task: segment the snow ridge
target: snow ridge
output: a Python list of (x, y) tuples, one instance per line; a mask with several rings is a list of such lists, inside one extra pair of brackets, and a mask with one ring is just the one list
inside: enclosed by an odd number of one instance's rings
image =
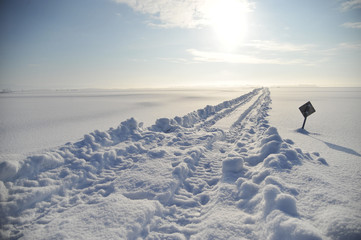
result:
[(151, 127), (152, 130), (166, 132), (170, 132), (175, 130), (180, 126), (185, 128), (189, 128), (193, 127), (197, 124), (199, 124), (198, 128), (207, 126), (208, 127), (212, 125), (222, 118), (226, 115), (233, 111), (240, 106), (246, 103), (260, 91), (260, 89), (255, 89), (249, 93), (228, 101), (225, 101), (215, 106), (207, 105), (205, 108), (194, 111), (182, 117), (176, 117), (172, 119), (163, 118), (156, 120), (156, 124)]
[[(175, 119), (160, 118), (152, 127), (145, 128), (133, 118), (121, 123), (119, 127), (105, 132), (96, 131), (84, 136), (82, 141), (70, 143), (46, 153), (29, 157), (18, 163), (6, 161), (0, 164), (0, 214), (1, 238), (46, 239), (55, 238), (68, 239), (211, 239), (327, 239), (326, 235), (312, 225), (297, 208), (298, 189), (284, 182), (278, 176), (278, 172), (289, 171), (306, 160), (322, 167), (328, 166), (315, 160), (312, 155), (294, 147), (292, 141), (282, 139), (274, 127), (269, 126), (267, 119), (271, 101), (269, 90), (262, 88), (216, 106), (209, 106)], [(229, 125), (228, 131), (215, 127), (217, 122), (224, 118), (238, 119)], [(244, 112), (236, 111), (242, 106), (248, 106)]]

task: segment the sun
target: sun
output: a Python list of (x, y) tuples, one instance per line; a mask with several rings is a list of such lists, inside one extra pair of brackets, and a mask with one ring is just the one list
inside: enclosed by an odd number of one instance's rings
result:
[(246, 36), (248, 32), (248, 7), (244, 1), (240, 0), (215, 0), (210, 8), (209, 15), (210, 22), (213, 28), (216, 38), (219, 42), (222, 48), (231, 51), (235, 50), (241, 43)]

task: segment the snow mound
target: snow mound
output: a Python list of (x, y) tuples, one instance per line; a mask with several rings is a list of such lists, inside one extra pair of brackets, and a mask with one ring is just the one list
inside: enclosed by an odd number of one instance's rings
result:
[[(278, 177), (280, 172), (289, 171), (306, 161), (321, 167), (328, 167), (317, 162), (311, 155), (293, 147), (292, 141), (284, 141), (279, 135), (276, 128), (269, 126), (267, 118), (271, 101), (268, 89), (257, 89), (236, 99), (202, 109), (174, 119), (161, 118), (151, 127), (145, 128), (132, 118), (105, 132), (95, 131), (85, 135), (81, 141), (68, 144), (36, 156), (31, 156), (18, 163), (2, 162), (0, 166), (1, 179), (0, 190), (1, 238), (48, 239), (54, 238), (69, 239), (224, 239), (323, 239), (326, 233), (319, 230), (307, 219), (302, 217), (302, 213), (297, 207), (299, 190)], [(237, 113), (237, 107), (257, 96), (251, 109), (237, 119), (226, 132), (213, 126), (220, 119)], [(340, 231), (336, 231), (338, 235), (347, 236)]]
[(233, 157), (229, 157), (224, 160), (223, 159), (222, 165), (222, 169), (224, 173), (229, 172), (234, 172), (236, 173), (241, 171), (243, 167), (243, 162), (244, 162), (242, 157), (235, 157), (231, 156)]

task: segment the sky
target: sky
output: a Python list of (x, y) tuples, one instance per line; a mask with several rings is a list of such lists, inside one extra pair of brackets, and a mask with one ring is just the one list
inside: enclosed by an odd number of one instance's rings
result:
[(306, 86), (361, 86), (361, 0), (272, 0), (266, 1), (252, 0), (56, 0), (0, 0), (0, 89), (24, 90), (34, 89), (123, 88), (196, 87), (265, 86), (299, 85)]

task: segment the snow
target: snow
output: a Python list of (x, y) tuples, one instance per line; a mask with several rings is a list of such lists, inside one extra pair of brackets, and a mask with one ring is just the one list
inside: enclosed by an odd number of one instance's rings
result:
[[(361, 118), (361, 88), (277, 88), (271, 90), (272, 103), (273, 108), (271, 112), (270, 123), (277, 128), (283, 138), (290, 139), (296, 146), (309, 153), (321, 167), (317, 168), (306, 163), (297, 167), (294, 172), (282, 174), (282, 178), (300, 190), (298, 206), (307, 217), (311, 219), (316, 227), (336, 239), (359, 239), (361, 230), (361, 207), (360, 203), (361, 195), (361, 167), (360, 162), (361, 158), (361, 127), (359, 119)], [(304, 118), (295, 106), (300, 106), (310, 100), (316, 110), (314, 114), (307, 118), (305, 130), (300, 129)]]
[(228, 115), (229, 116), (224, 117), (218, 121), (214, 124), (214, 127), (217, 128), (221, 129), (225, 131), (229, 131), (229, 130), (233, 125), (237, 125), (240, 121), (242, 121), (245, 116), (253, 109), (254, 105), (258, 99), (258, 95), (254, 96), (253, 95), (249, 96), (250, 99), (240, 103), (239, 105), (234, 106), (233, 113)]
[(80, 137), (96, 129), (102, 131), (118, 125), (123, 120), (133, 117), (148, 126), (154, 123), (158, 118), (167, 117), (181, 116), (209, 104), (215, 104), (237, 97), (250, 91), (251, 88), (236, 88), (232, 89), (155, 89), (133, 90), (85, 90), (53, 91), (47, 90), (16, 92), (0, 94), (0, 159), (11, 157), (17, 159), (22, 158), (29, 153), (53, 148), (68, 142), (78, 141)]
[[(153, 120), (144, 124), (127, 115), (123, 107), (125, 119), (118, 127), (85, 133), (83, 139), (63, 141), (64, 145), (54, 146), (52, 141), (45, 150), (28, 153), (22, 158), (15, 160), (5, 153), (0, 164), (0, 214), (1, 238), (42, 239), (361, 239), (360, 177), (360, 128), (359, 123), (360, 89), (332, 89), (316, 88), (308, 89), (260, 88), (241, 92), (231, 100), (216, 102), (210, 106), (211, 99), (202, 96), (200, 101), (188, 101), (196, 104), (206, 103), (198, 110), (189, 106), (174, 110), (179, 103), (167, 103), (167, 99), (173, 99), (170, 95), (122, 96), (120, 102), (132, 105), (140, 99), (161, 101), (160, 108), (171, 111)], [(305, 130), (299, 129), (303, 119), (298, 107), (310, 100), (317, 111), (307, 121)], [(187, 101), (186, 92), (175, 94), (174, 99)], [(346, 117), (333, 119), (334, 107), (349, 106), (337, 109), (337, 113)], [(132, 112), (142, 115), (144, 107)], [(83, 102), (94, 102), (94, 95)], [(99, 108), (92, 113), (102, 115)], [(98, 119), (111, 117), (106, 114)], [(223, 98), (219, 95), (212, 100)], [(99, 101), (110, 100), (106, 97)]]

